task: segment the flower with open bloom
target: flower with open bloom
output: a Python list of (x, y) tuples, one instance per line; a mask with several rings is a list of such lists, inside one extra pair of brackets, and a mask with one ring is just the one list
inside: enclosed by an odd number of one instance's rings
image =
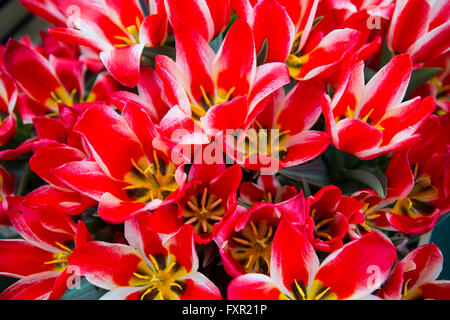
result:
[(9, 214), (12, 224), (24, 239), (10, 239), (0, 240), (0, 274), (20, 279), (0, 294), (0, 300), (28, 300), (59, 299), (73, 282), (70, 277), (76, 276), (77, 269), (69, 266), (68, 260), (74, 249), (91, 240), (91, 237), (82, 221), (75, 224), (70, 217), (49, 208), (32, 209), (23, 204), (23, 197), (10, 197), (9, 202)]
[(145, 17), (144, 12), (138, 0), (128, 1), (116, 0), (98, 1), (76, 0), (78, 1), (60, 0), (58, 4), (59, 9), (64, 12), (68, 21), (68, 26), (49, 29), (50, 35), (63, 42), (76, 44), (92, 48), (98, 53), (104, 65), (111, 75), (123, 85), (134, 87), (138, 81), (142, 53), (145, 46), (160, 46), (165, 40), (168, 33), (168, 22), (165, 12), (154, 12), (150, 15)]
[(34, 117), (39, 116), (48, 116), (57, 114), (58, 110), (58, 104), (62, 103), (69, 106), (82, 102), (103, 101), (108, 101), (110, 93), (118, 89), (118, 85), (107, 75), (101, 74), (97, 77), (96, 81), (88, 95), (86, 95), (84, 78), (86, 71), (86, 65), (82, 62), (73, 58), (58, 57), (51, 55), (48, 59), (31, 48), (27, 45), (12, 39), (7, 44), (5, 56), (5, 68), (14, 79), (20, 88), (24, 93), (19, 96), (17, 107), (22, 118), (25, 123), (31, 123)]
[[(182, 166), (176, 167), (165, 153), (154, 148), (152, 143), (157, 134), (153, 124), (147, 114), (136, 106), (128, 105), (120, 115), (111, 108), (98, 104), (88, 107), (80, 117), (74, 128), (82, 137), (92, 154), (91, 158), (68, 162), (53, 170), (53, 175), (70, 188), (99, 201), (99, 216), (108, 221), (114, 223), (120, 223), (141, 212), (155, 209), (159, 206), (173, 201), (176, 195), (175, 191), (184, 184), (185, 178)], [(111, 147), (111, 141), (114, 141), (114, 148)]]
[(234, 8), (240, 17), (248, 22), (252, 30), (255, 40), (256, 51), (260, 52), (265, 40), (267, 40), (267, 62), (285, 62), (289, 54), (299, 52), (304, 46), (312, 29), (316, 11), (319, 1), (297, 0), (262, 0), (258, 1), (242, 0), (232, 0)]
[[(177, 200), (177, 208), (162, 208), (153, 212), (149, 218), (149, 224), (152, 229), (158, 232), (171, 233), (176, 231), (185, 224), (194, 226), (194, 238), (196, 243), (201, 244), (209, 243), (213, 238), (222, 221), (235, 211), (237, 204), (236, 193), (242, 178), (242, 170), (237, 164), (225, 169), (225, 164), (193, 164), (190, 169), (185, 186)], [(173, 229), (169, 227), (173, 225)]]
[(110, 300), (194, 300), (198, 299), (213, 300), (221, 299), (221, 295), (217, 287), (202, 274), (197, 271), (198, 261), (193, 239), (193, 226), (184, 226), (177, 232), (164, 237), (148, 229), (144, 215), (130, 219), (125, 224), (125, 236), (130, 245), (109, 243), (96, 241), (87, 243), (79, 248), (69, 257), (69, 263), (79, 268), (81, 273), (93, 284), (99, 287), (110, 290), (101, 299)]
[(409, 253), (394, 269), (384, 284), (381, 290), (376, 294), (383, 299), (390, 300), (450, 300), (450, 281), (444, 280), (436, 280), (442, 270), (443, 258), (439, 248), (432, 244), (428, 244), (420, 247)]
[(245, 299), (254, 299), (277, 300), (281, 299), (300, 300), (360, 299), (370, 297), (371, 293), (378, 289), (388, 275), (392, 265), (396, 260), (395, 248), (391, 242), (376, 232), (371, 233), (347, 244), (343, 247), (329, 255), (321, 264), (311, 244), (287, 219), (282, 219), (273, 239), (270, 266), (270, 276), (259, 274), (248, 274), (237, 277), (228, 286), (228, 299), (234, 300)]
[(447, 0), (439, 1), (417, 0), (397, 0), (387, 38), (388, 47), (396, 54), (401, 53), (408, 53), (415, 64), (425, 62), (436, 58), (450, 49), (450, 39), (448, 35), (450, 31), (450, 22), (449, 20), (450, 4)]
[(363, 206), (360, 202), (350, 197), (343, 195), (341, 190), (338, 187), (330, 185), (321, 189), (315, 194), (308, 198), (310, 205), (310, 215), (314, 221), (314, 228), (310, 230), (310, 241), (316, 250), (326, 252), (332, 252), (342, 246), (344, 237), (349, 233), (349, 220), (357, 219), (355, 216), (359, 215), (360, 210)]
[(420, 136), (414, 135), (417, 129), (435, 108), (434, 98), (430, 97), (423, 99), (419, 97), (403, 102), (402, 101), (408, 85), (412, 70), (411, 58), (407, 54), (396, 56), (384, 67), (365, 85), (364, 78), (364, 63), (361, 61), (351, 66), (351, 71), (344, 66), (340, 83), (331, 102), (326, 99), (322, 99), (322, 109), (326, 120), (327, 130), (331, 135), (333, 145), (342, 151), (353, 154), (364, 160), (372, 159), (389, 152), (408, 147), (418, 140)]
[(271, 93), (289, 82), (289, 78), (286, 65), (279, 63), (270, 63), (256, 67), (256, 53), (252, 34), (248, 24), (240, 20), (235, 20), (216, 55), (205, 40), (198, 34), (183, 28), (175, 31), (177, 54), (176, 62), (165, 56), (156, 56), (156, 70), (163, 82), (166, 97), (171, 109), (159, 124), (162, 134), (172, 140), (177, 128), (185, 133), (175, 142), (182, 144), (201, 144), (209, 142), (209, 137), (228, 130), (235, 131), (243, 127), (254, 118), (263, 105), (259, 103)]
[[(247, 130), (242, 130), (236, 137), (226, 136), (226, 153), (240, 164), (252, 170), (270, 169), (275, 167), (279, 169), (299, 165), (315, 158), (325, 151), (329, 144), (329, 134), (320, 131), (310, 130), (321, 114), (320, 103), (321, 98), (325, 96), (325, 89), (323, 84), (317, 80), (301, 81), (286, 95), (283, 87), (272, 94), (267, 105), (251, 124)], [(236, 149), (228, 147), (236, 145)]]
[(292, 222), (303, 233), (311, 224), (311, 219), (308, 219), (307, 213), (309, 209), (308, 203), (301, 191), (299, 194), (285, 201), (276, 204), (265, 202), (258, 203), (247, 209), (240, 205), (232, 214), (225, 218), (215, 235), (214, 239), (218, 246), (224, 267), (227, 273), (233, 277), (248, 273), (254, 273), (269, 274), (270, 268), (273, 241), (274, 235), (278, 230), (280, 222), (284, 216)]

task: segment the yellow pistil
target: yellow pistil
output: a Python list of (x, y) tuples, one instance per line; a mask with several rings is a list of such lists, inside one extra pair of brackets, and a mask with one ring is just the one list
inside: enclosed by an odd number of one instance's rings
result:
[(126, 47), (130, 45), (138, 44), (140, 43), (139, 32), (140, 34), (141, 23), (138, 17), (136, 17), (136, 24), (134, 25), (129, 26), (126, 28), (128, 35), (129, 36), (114, 36), (114, 38), (118, 40), (124, 42), (121, 44), (116, 44), (115, 47), (119, 48)]
[(219, 88), (217, 95), (213, 97), (207, 94), (203, 86), (200, 84), (200, 88), (202, 95), (200, 103), (198, 104), (191, 102), (192, 119), (198, 123), (200, 123), (200, 118), (206, 115), (207, 111), (214, 106), (220, 104), (230, 101), (234, 92), (236, 88), (232, 87), (228, 92), (223, 89)]
[(161, 255), (155, 256), (149, 254), (149, 260), (150, 262), (148, 266), (140, 265), (137, 271), (133, 273), (134, 277), (129, 284), (132, 286), (140, 286), (144, 287), (140, 295), (141, 300), (147, 299), (154, 300), (178, 300), (180, 296), (184, 293), (185, 287), (185, 282), (180, 278), (187, 274), (186, 269), (175, 262), (173, 256), (165, 257)]
[(309, 61), (310, 58), (308, 54), (300, 57), (294, 54), (290, 54), (287, 59), (287, 63), (289, 71), (290, 76), (295, 79), (297, 78), (300, 72), (300, 70), (303, 66), (305, 64)]
[(316, 208), (311, 209), (311, 214), (310, 214), (313, 219), (315, 223), (314, 230), (314, 236), (322, 238), (328, 240), (332, 240), (332, 237), (329, 232), (329, 223), (333, 221), (334, 219), (335, 218), (331, 218), (321, 219), (320, 214), (318, 216)]
[(438, 189), (432, 185), (430, 176), (424, 174), (418, 178), (419, 172), (418, 164), (416, 165), (413, 172), (414, 172), (415, 184), (409, 195), (405, 198), (397, 201), (394, 207), (391, 211), (391, 213), (409, 216), (413, 218), (420, 218), (421, 216), (431, 214), (435, 209), (434, 201), (438, 199), (439, 193)]
[(125, 176), (125, 182), (128, 182), (130, 185), (124, 188), (129, 197), (139, 202), (146, 203), (156, 199), (164, 200), (167, 197), (178, 188), (178, 184), (175, 179), (176, 166), (172, 163), (167, 164), (157, 157), (156, 151), (154, 151), (154, 163), (148, 164), (147, 160), (141, 159), (138, 164), (132, 159), (133, 170)]
[(290, 297), (283, 294), (279, 297), (282, 299), (297, 300), (328, 300), (337, 299), (336, 294), (332, 293), (330, 287), (324, 287), (322, 283), (318, 280), (314, 280), (311, 286), (311, 288), (307, 288), (302, 281), (294, 280), (290, 288), (291, 293)]
[(262, 126), (255, 120), (256, 129), (249, 130), (240, 146), (241, 151), (243, 149), (245, 153), (245, 158), (251, 158), (259, 156), (269, 156), (281, 161), (286, 157), (288, 150), (285, 146), (290, 136), (290, 130), (269, 129)]
[(56, 245), (62, 249), (62, 251), (53, 254), (54, 259), (50, 261), (44, 262), (44, 266), (45, 265), (55, 264), (54, 269), (56, 271), (63, 271), (68, 265), (68, 257), (73, 253), (72, 249), (58, 242), (55, 242)]
[(274, 229), (272, 225), (269, 225), (267, 221), (262, 221), (257, 223), (250, 221), (244, 228), (244, 229), (233, 237), (229, 244), (229, 248), (234, 259), (235, 259), (244, 267), (247, 272), (254, 272), (268, 274), (270, 269), (270, 259)]
[(189, 198), (183, 211), (184, 223), (194, 225), (194, 229), (196, 233), (208, 233), (212, 232), (213, 225), (221, 220), (226, 211), (222, 203), (222, 199), (217, 197), (213, 194), (208, 194), (208, 188), (204, 188), (202, 193), (199, 195), (194, 195)]

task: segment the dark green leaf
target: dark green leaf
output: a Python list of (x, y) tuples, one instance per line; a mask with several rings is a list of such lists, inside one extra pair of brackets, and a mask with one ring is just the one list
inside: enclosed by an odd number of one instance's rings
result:
[(369, 168), (365, 169), (357, 169), (351, 170), (343, 169), (349, 178), (361, 183), (369, 187), (376, 192), (380, 197), (385, 198), (387, 189), (387, 179), (383, 173), (379, 170), (375, 168)]
[(313, 22), (312, 29), (317, 26), (324, 17), (322, 16), (315, 18), (315, 20)]
[(263, 64), (266, 62), (268, 50), (268, 43), (267, 39), (265, 39), (261, 48), (257, 55), (257, 64), (258, 66)]
[(212, 49), (217, 53), (223, 41), (223, 35), (221, 32), (216, 38), (209, 43)]
[(368, 83), (373, 77), (374, 75), (375, 77), (376, 71), (368, 67), (365, 67), (364, 69), (364, 73), (365, 83)]
[(295, 167), (288, 168), (280, 170), (278, 173), (289, 178), (293, 180), (298, 181), (303, 183), (304, 179), (310, 184), (315, 185), (321, 187), (332, 184), (332, 182), (328, 175), (328, 171), (322, 159), (321, 158), (311, 163)]
[(386, 64), (388, 64), (391, 59), (393, 58), (393, 54), (390, 50), (388, 46), (386, 41), (384, 41), (380, 58), (379, 65), (379, 69), (383, 68)]
[(176, 56), (176, 49), (172, 47), (168, 46), (155, 46), (153, 47), (148, 47), (144, 48), (143, 53), (144, 56), (149, 57), (155, 57), (158, 55), (164, 55), (169, 57), (175, 60)]
[(79, 288), (68, 289), (60, 300), (97, 300), (108, 291), (94, 286), (88, 282), (85, 278), (82, 278), (80, 282)]
[(417, 69), (412, 71), (412, 73), (409, 85), (407, 91), (406, 96), (407, 96), (413, 91), (426, 82), (442, 72), (444, 70), (441, 68), (420, 68), (422, 69)]

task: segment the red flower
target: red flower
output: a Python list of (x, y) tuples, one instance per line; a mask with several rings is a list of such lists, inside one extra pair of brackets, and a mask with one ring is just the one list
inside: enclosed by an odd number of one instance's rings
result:
[(9, 201), (9, 214), (12, 224), (24, 239), (18, 240), (0, 240), (0, 274), (21, 279), (0, 294), (0, 299), (25, 300), (58, 299), (63, 295), (68, 287), (69, 280), (72, 275), (78, 276), (77, 269), (69, 267), (68, 259), (75, 248), (80, 246), (92, 238), (81, 220), (77, 226), (68, 216), (48, 208), (33, 209), (23, 205), (23, 197), (11, 197)]
[(228, 288), (228, 299), (234, 300), (245, 299), (267, 299), (271, 300), (286, 299), (298, 300), (359, 299), (367, 297), (383, 283), (396, 259), (395, 248), (391, 243), (378, 233), (374, 232), (349, 243), (329, 256), (319, 265), (319, 260), (311, 244), (287, 219), (282, 219), (273, 239), (270, 276), (258, 274), (247, 274), (232, 280)]
[(394, 269), (377, 295), (386, 300), (414, 300), (425, 299), (448, 300), (450, 296), (450, 281), (442, 280), (436, 280), (442, 270), (443, 258), (439, 248), (432, 244), (428, 244), (420, 247), (408, 254)]
[[(114, 110), (102, 105), (91, 105), (81, 116), (73, 129), (82, 136), (92, 155), (92, 158), (68, 162), (53, 170), (52, 174), (69, 187), (98, 201), (100, 205), (98, 209), (100, 217), (112, 223), (120, 223), (141, 212), (157, 209), (161, 204), (172, 203), (176, 195), (175, 191), (184, 183), (185, 178), (182, 166), (177, 168), (165, 153), (154, 148), (152, 144), (157, 134), (153, 124), (147, 114), (142, 110), (132, 105), (128, 105), (123, 111), (121, 117)], [(115, 148), (111, 148), (111, 141), (114, 141)]]
[(149, 218), (149, 226), (157, 232), (170, 233), (176, 231), (185, 224), (189, 224), (194, 226), (194, 238), (196, 243), (203, 244), (209, 243), (215, 235), (223, 220), (235, 211), (237, 204), (236, 193), (242, 178), (242, 173), (241, 169), (237, 164), (225, 169), (225, 165), (221, 164), (214, 164), (210, 165), (202, 164), (193, 164), (190, 169), (186, 183), (180, 196), (177, 200), (177, 206), (170, 208), (162, 208), (152, 213)]
[(199, 299), (210, 300), (221, 299), (221, 295), (217, 287), (202, 274), (197, 271), (198, 261), (193, 239), (193, 230), (191, 226), (185, 226), (177, 232), (165, 237), (159, 235), (150, 230), (140, 216), (129, 220), (125, 224), (125, 236), (130, 245), (108, 243), (96, 241), (90, 242), (76, 249), (69, 259), (70, 264), (79, 268), (81, 272), (92, 284), (110, 291), (101, 298), (107, 300), (195, 300)]
[(7, 70), (19, 85), (21, 89), (25, 94), (20, 95), (17, 108), (22, 118), (25, 123), (31, 123), (35, 116), (51, 115), (58, 112), (58, 104), (62, 103), (69, 106), (82, 102), (91, 102), (96, 100), (108, 102), (110, 93), (118, 89), (118, 85), (103, 73), (96, 80), (87, 98), (84, 81), (84, 77), (86, 70), (86, 65), (82, 62), (74, 59), (58, 57), (51, 55), (48, 59), (26, 45), (11, 38), (8, 43), (5, 55), (5, 66)]
[(330, 104), (326, 99), (322, 99), (322, 107), (327, 125), (327, 130), (332, 137), (333, 144), (341, 151), (354, 154), (364, 160), (371, 159), (391, 151), (406, 148), (418, 140), (419, 136), (414, 134), (421, 124), (435, 108), (434, 100), (431, 96), (423, 100), (416, 98), (402, 103), (408, 85), (412, 69), (411, 60), (408, 55), (400, 55), (394, 58), (371, 79), (368, 83), (364, 84), (363, 62), (361, 61), (352, 67), (352, 70), (344, 68), (340, 83)]
[[(411, 57), (414, 63), (419, 63), (428, 61), (436, 58), (450, 49), (450, 40), (448, 36), (450, 29), (450, 21), (448, 21), (449, 4), (448, 1), (437, 1), (431, 2), (424, 0), (404, 0), (397, 1), (388, 34), (387, 41), (389, 47), (395, 53), (408, 53)], [(414, 16), (414, 19), (409, 18)]]
[(14, 112), (18, 95), (18, 91), (15, 83), (13, 79), (3, 68), (0, 63), (0, 112), (3, 114), (0, 125), (0, 145), (4, 145), (13, 137), (16, 132), (16, 116)]
[(297, 194), (297, 189), (292, 186), (282, 186), (276, 178), (272, 175), (260, 175), (256, 183), (246, 181), (241, 184), (239, 190), (239, 201), (244, 204), (251, 206), (257, 203), (261, 202), (265, 202), (277, 204), (293, 197)]
[[(321, 114), (320, 99), (325, 96), (324, 86), (321, 82), (314, 80), (300, 82), (286, 95), (283, 89), (277, 90), (270, 98), (266, 107), (251, 124), (249, 130), (242, 130), (235, 140), (231, 135), (226, 137), (227, 150), (228, 155), (247, 168), (254, 170), (272, 170), (299, 165), (315, 158), (325, 151), (329, 144), (329, 137), (327, 133), (310, 130)], [(237, 143), (237, 150), (227, 148)], [(298, 109), (301, 104), (302, 108)]]
[(309, 206), (302, 192), (296, 196), (275, 205), (274, 204), (265, 202), (256, 204), (249, 209), (239, 206), (236, 211), (224, 219), (216, 233), (214, 239), (218, 246), (226, 272), (233, 277), (248, 273), (257, 273), (268, 274), (270, 270), (270, 265), (274, 235), (278, 230), (280, 222), (284, 216), (292, 222), (301, 232), (306, 233), (308, 229), (312, 226), (312, 220), (306, 215), (309, 210)]
[(316, 250), (327, 252), (332, 252), (343, 246), (343, 238), (349, 233), (349, 221), (353, 219), (355, 215), (359, 215), (359, 212), (363, 205), (353, 198), (342, 195), (342, 191), (338, 187), (332, 186), (327, 186), (318, 191), (316, 194), (308, 198), (310, 205), (310, 215), (314, 221), (314, 227), (310, 235), (311, 242)]
[[(165, 56), (157, 56), (156, 61), (156, 70), (163, 82), (167, 101), (172, 107), (160, 124), (162, 134), (169, 139), (175, 139), (174, 143), (187, 144), (200, 144), (209, 142), (208, 137), (229, 130), (234, 131), (245, 126), (261, 109), (259, 103), (271, 93), (285, 84), (289, 82), (286, 66), (280, 63), (270, 63), (256, 67), (256, 53), (252, 34), (248, 25), (241, 20), (236, 20), (229, 31), (217, 54), (211, 48), (205, 40), (198, 34), (182, 28), (175, 31), (177, 54), (176, 62)], [(185, 132), (180, 139), (173, 136), (177, 129)]]

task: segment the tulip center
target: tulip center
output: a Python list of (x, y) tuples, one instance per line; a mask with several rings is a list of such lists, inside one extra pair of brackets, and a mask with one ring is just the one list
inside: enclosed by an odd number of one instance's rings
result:
[(204, 188), (202, 194), (191, 196), (187, 202), (183, 212), (184, 223), (194, 225), (194, 229), (197, 234), (204, 233), (212, 233), (213, 225), (221, 220), (225, 212), (225, 208), (223, 206), (222, 199), (215, 196), (214, 194), (208, 193), (208, 188)]
[(114, 38), (118, 40), (123, 42), (124, 43), (115, 44), (114, 46), (118, 48), (130, 46), (129, 45), (139, 44), (140, 43), (139, 34), (141, 26), (141, 23), (138, 17), (136, 17), (136, 24), (128, 27), (126, 29), (128, 34), (128, 38), (127, 36), (114, 36)]
[(313, 218), (315, 224), (314, 229), (314, 236), (321, 239), (325, 241), (332, 240), (332, 238), (330, 228), (330, 223), (335, 220), (333, 219), (335, 218), (323, 218), (318, 214), (316, 209), (312, 209), (311, 213), (311, 217)]
[(147, 268), (140, 268), (137, 272), (133, 273), (134, 277), (131, 281), (133, 286), (142, 286), (146, 287), (140, 292), (140, 300), (178, 300), (180, 296), (186, 291), (186, 285), (185, 281), (179, 278), (187, 274), (186, 270), (176, 262), (169, 262), (170, 258), (166, 258), (162, 255), (149, 255), (149, 260), (150, 262)]
[(68, 257), (72, 254), (73, 250), (71, 247), (75, 245), (72, 243), (65, 245), (64, 245), (58, 242), (54, 242), (62, 251), (53, 254), (54, 259), (50, 261), (44, 262), (45, 265), (53, 264), (54, 266), (54, 271), (56, 272), (60, 272), (67, 268), (68, 266)]
[(288, 130), (283, 131), (278, 129), (269, 129), (262, 126), (258, 121), (254, 121), (258, 129), (249, 129), (246, 133), (243, 147), (245, 148), (245, 158), (251, 158), (261, 156), (268, 156), (278, 160), (282, 160), (286, 158), (288, 150), (285, 146), (290, 136), (290, 131)]
[(251, 221), (245, 226), (243, 230), (236, 234), (229, 243), (229, 247), (232, 255), (245, 269), (249, 274), (254, 272), (259, 273), (268, 274), (270, 270), (270, 261), (274, 231), (274, 227), (264, 220), (259, 222), (255, 222)]
[(310, 289), (307, 288), (302, 281), (294, 280), (290, 287), (291, 291), (291, 296), (288, 296), (282, 293), (280, 299), (285, 300), (334, 300), (337, 298), (335, 294), (330, 291), (331, 287), (325, 287), (319, 280), (314, 280), (312, 284)]
[(414, 175), (415, 183), (413, 188), (408, 196), (404, 199), (397, 201), (393, 209), (392, 208), (392, 213), (405, 215), (414, 218), (418, 218), (424, 215), (428, 215), (433, 213), (435, 209), (433, 202), (438, 199), (439, 192), (437, 188), (432, 185), (430, 176), (425, 174), (418, 177), (418, 165), (416, 165), (414, 169)]
[(200, 103), (197, 105), (191, 102), (192, 117), (195, 122), (200, 123), (200, 118), (206, 115), (206, 112), (211, 108), (216, 105), (218, 105), (232, 100), (232, 95), (236, 88), (234, 87), (227, 91), (223, 89), (219, 88), (217, 91), (217, 95), (213, 97), (211, 95), (207, 94), (203, 86), (199, 86), (202, 93), (202, 97)]
[(128, 196), (138, 202), (147, 203), (155, 199), (164, 200), (179, 187), (175, 177), (176, 166), (172, 162), (167, 163), (157, 157), (156, 152), (154, 152), (154, 161), (150, 165), (145, 159), (136, 163), (132, 159), (133, 171), (126, 175), (125, 179), (130, 185), (124, 188)]

